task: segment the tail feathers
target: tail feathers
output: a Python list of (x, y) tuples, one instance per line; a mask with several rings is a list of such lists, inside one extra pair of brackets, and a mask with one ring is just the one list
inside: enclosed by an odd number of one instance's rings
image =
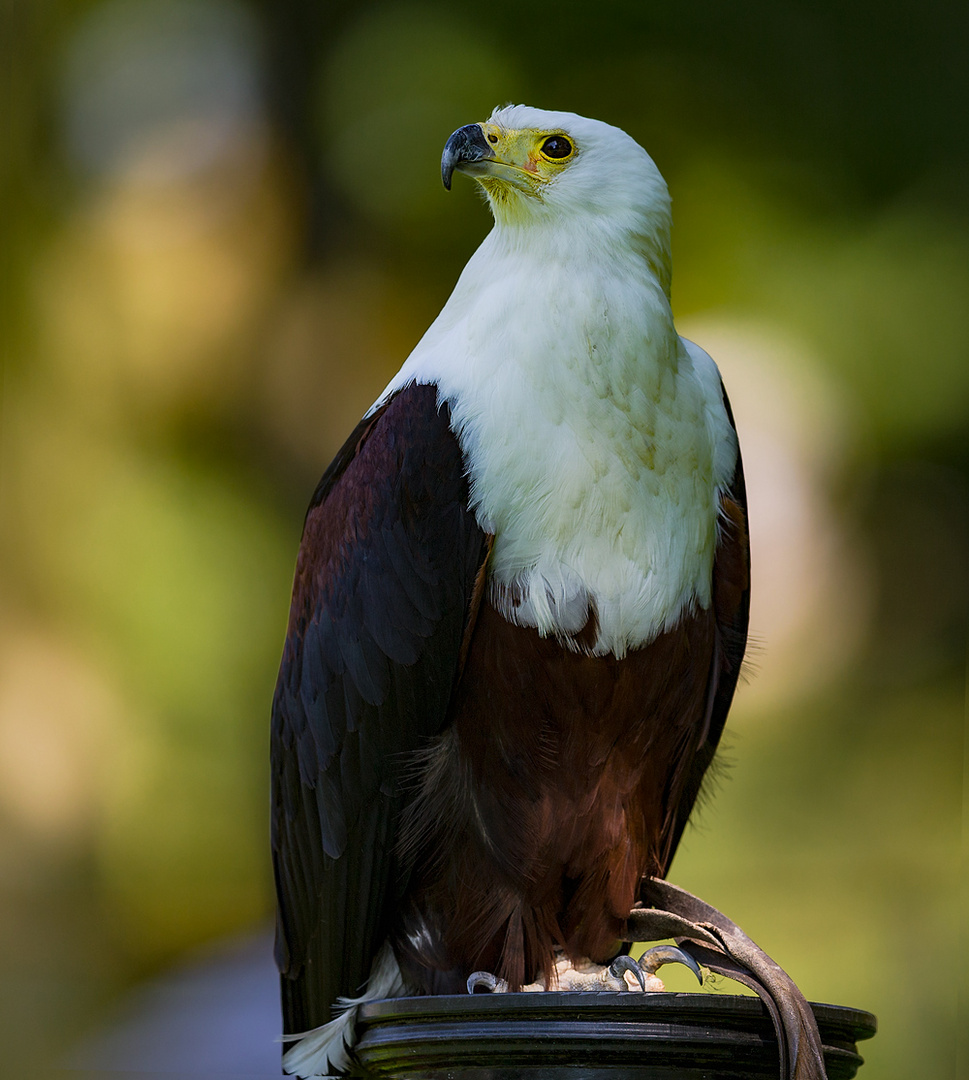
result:
[(399, 966), (390, 945), (385, 942), (373, 963), (370, 976), (363, 994), (355, 998), (339, 998), (335, 1007), (343, 1011), (326, 1024), (306, 1032), (281, 1036), (280, 1042), (300, 1040), (283, 1055), (282, 1064), (284, 1073), (308, 1080), (344, 1075), (352, 1066), (350, 1053), (356, 1040), (355, 1025), (358, 1007), (366, 1002), (383, 998), (405, 996), (407, 991)]
[(282, 1066), (284, 1073), (303, 1078), (316, 1078), (338, 1076), (350, 1069), (348, 1049), (354, 1039), (356, 1007), (348, 1007), (339, 1017), (309, 1032), (283, 1037), (283, 1042), (293, 1038), (300, 1040), (283, 1055)]

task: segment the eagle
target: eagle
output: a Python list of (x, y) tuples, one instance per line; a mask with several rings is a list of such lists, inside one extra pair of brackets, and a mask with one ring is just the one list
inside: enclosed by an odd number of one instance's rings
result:
[(671, 307), (670, 199), (666, 183), (646, 151), (621, 129), (596, 120), (518, 105), (454, 131), (443, 150), (444, 187), (458, 170), (479, 183), (495, 224), (465, 267), (446, 305), (321, 478), (306, 515), (272, 714), (272, 851), (278, 899), (276, 958), (280, 970), (286, 1071), (307, 1078), (350, 1069), (356, 1005), (385, 996), (453, 993), (475, 988), (631, 987), (627, 920), (645, 878), (665, 876), (718, 745), (743, 660), (748, 624), (749, 552), (744, 482), (736, 430), (718, 369), (708, 353), (676, 333)]

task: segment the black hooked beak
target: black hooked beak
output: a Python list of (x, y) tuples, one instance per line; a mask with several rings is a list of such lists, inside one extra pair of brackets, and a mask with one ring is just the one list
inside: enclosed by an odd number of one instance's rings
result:
[(446, 189), (450, 191), (452, 174), (462, 163), (473, 163), (491, 157), (491, 150), (479, 124), (470, 124), (456, 130), (449, 138), (443, 151), (441, 167), (443, 184)]

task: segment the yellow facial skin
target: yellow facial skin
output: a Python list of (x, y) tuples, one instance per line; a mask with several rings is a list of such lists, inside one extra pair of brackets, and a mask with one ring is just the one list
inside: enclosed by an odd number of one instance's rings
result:
[(462, 163), (459, 168), (471, 175), (481, 184), (494, 205), (503, 204), (514, 191), (541, 200), (543, 187), (573, 161), (579, 152), (572, 138), (559, 130), (507, 129), (489, 122), (478, 124), (492, 150), (492, 156), (473, 163)]

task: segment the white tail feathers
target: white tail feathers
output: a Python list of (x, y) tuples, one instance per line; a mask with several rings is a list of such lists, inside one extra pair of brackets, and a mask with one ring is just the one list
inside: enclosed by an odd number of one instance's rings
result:
[(405, 996), (407, 992), (400, 969), (390, 945), (386, 941), (374, 960), (364, 993), (356, 998), (339, 998), (336, 1007), (342, 1010), (333, 1020), (307, 1032), (285, 1035), (279, 1039), (283, 1042), (300, 1040), (283, 1055), (282, 1064), (284, 1072), (308, 1080), (315, 1080), (345, 1073), (351, 1066), (350, 1050), (356, 1041), (355, 1023), (358, 1007), (366, 1002), (383, 998)]

